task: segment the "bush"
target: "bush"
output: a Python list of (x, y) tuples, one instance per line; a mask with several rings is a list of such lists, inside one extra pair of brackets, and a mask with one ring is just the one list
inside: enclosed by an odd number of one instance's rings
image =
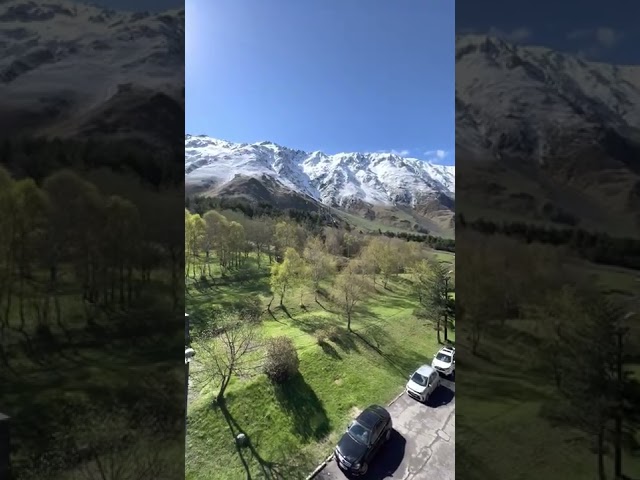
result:
[(333, 325), (326, 329), (326, 334), (328, 339), (335, 342), (336, 341), (340, 338), (341, 333), (340, 329), (337, 326)]
[(335, 325), (331, 325), (320, 329), (316, 331), (314, 335), (316, 339), (318, 345), (320, 345), (328, 340), (335, 341), (339, 340), (341, 332), (339, 328)]
[(314, 333), (318, 345), (320, 345), (326, 342), (328, 338), (328, 334), (326, 328), (322, 328), (318, 330)]
[(299, 361), (297, 351), (291, 339), (287, 337), (282, 336), (269, 339), (266, 344), (266, 358), (263, 367), (264, 372), (272, 382), (278, 383), (282, 383), (293, 376), (298, 373)]

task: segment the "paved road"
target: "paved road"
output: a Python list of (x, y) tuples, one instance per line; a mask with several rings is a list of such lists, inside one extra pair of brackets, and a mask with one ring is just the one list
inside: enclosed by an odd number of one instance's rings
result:
[[(383, 447), (370, 465), (367, 475), (358, 478), (365, 480), (380, 480), (387, 479), (420, 480), (424, 479), (453, 480), (455, 476), (455, 382), (442, 379), (442, 385), (433, 393), (427, 404), (421, 404), (404, 394), (392, 405), (388, 407), (394, 423), (394, 430), (388, 444)], [(320, 480), (343, 480), (348, 478), (338, 467), (333, 458), (316, 478)]]

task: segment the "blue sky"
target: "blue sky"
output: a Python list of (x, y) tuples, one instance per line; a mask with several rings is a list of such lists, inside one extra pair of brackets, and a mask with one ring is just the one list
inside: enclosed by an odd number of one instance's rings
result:
[(455, 131), (454, 80), (455, 8), (451, 0), (311, 0), (186, 0), (186, 133), (208, 135), (236, 142), (253, 142), (268, 140), (293, 148), (330, 153), (345, 151), (395, 151), (420, 158), (452, 164)]
[(580, 55), (587, 59), (620, 64), (640, 64), (640, 30), (637, 25), (640, 14), (640, 2), (636, 0), (583, 0), (577, 1), (539, 0), (535, 2), (504, 0), (492, 0), (488, 2), (479, 2), (475, 0), (457, 0), (456, 5), (456, 28), (459, 33), (470, 31), (485, 33), (492, 32), (519, 43), (540, 45)]

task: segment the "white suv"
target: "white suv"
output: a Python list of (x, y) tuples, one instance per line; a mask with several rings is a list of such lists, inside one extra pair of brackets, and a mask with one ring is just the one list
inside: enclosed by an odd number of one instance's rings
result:
[(455, 347), (445, 346), (440, 349), (434, 356), (432, 363), (432, 367), (444, 376), (448, 376), (452, 375), (455, 369)]

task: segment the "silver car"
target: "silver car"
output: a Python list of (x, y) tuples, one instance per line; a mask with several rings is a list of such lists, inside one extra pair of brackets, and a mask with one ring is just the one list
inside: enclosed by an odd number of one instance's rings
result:
[(406, 391), (408, 395), (421, 402), (426, 402), (431, 394), (440, 385), (440, 377), (437, 371), (429, 365), (422, 365), (409, 377), (409, 381), (406, 385)]

